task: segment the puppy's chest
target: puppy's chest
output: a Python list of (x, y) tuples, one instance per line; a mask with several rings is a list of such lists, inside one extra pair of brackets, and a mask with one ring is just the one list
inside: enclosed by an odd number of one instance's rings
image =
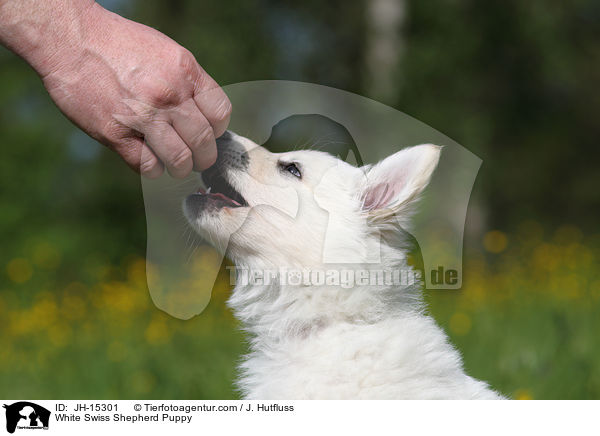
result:
[(240, 384), (246, 385), (250, 398), (296, 398), (300, 399), (323, 398), (360, 398), (380, 385), (384, 385), (391, 372), (399, 371), (402, 358), (397, 353), (399, 348), (386, 346), (385, 336), (377, 337), (377, 333), (371, 332), (365, 336), (364, 332), (349, 331), (340, 329), (321, 333), (309, 338), (288, 341), (277, 348), (269, 348), (266, 352), (258, 351), (251, 353), (244, 365), (246, 373)]

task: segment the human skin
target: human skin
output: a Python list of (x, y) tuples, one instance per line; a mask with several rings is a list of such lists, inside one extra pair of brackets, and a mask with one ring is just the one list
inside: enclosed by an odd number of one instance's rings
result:
[(39, 75), (51, 98), (62, 112), (79, 127), (95, 139), (117, 152), (131, 168), (150, 178), (161, 176), (165, 167), (174, 178), (185, 178), (193, 169), (204, 170), (215, 162), (217, 153), (215, 139), (226, 130), (231, 112), (231, 105), (226, 95), (213, 79), (203, 70), (189, 51), (155, 29), (126, 19), (103, 8), (92, 0), (0, 0), (0, 42), (29, 63)]

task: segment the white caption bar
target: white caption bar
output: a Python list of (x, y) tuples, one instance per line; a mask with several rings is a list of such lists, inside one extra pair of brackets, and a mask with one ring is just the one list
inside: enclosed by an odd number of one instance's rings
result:
[[(325, 435), (434, 434), (486, 435), (527, 434), (585, 434), (598, 427), (596, 415), (599, 405), (596, 401), (533, 401), (521, 402), (501, 401), (497, 402), (467, 401), (155, 401), (79, 401), (5, 400), (1, 421), (3, 427), (17, 435), (105, 435), (110, 433), (123, 434), (128, 431), (146, 435), (161, 435), (175, 431), (177, 435), (200, 434), (207, 431), (230, 435), (237, 434), (244, 435), (321, 434)], [(31, 430), (46, 430), (41, 433)]]

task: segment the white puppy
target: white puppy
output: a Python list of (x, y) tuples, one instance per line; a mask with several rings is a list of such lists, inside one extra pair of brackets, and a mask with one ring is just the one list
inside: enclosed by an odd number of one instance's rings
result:
[[(357, 168), (323, 152), (308, 150), (274, 154), (244, 138), (228, 132), (218, 140), (219, 157), (216, 164), (202, 174), (208, 189), (189, 196), (184, 203), (184, 214), (195, 229), (231, 259), (238, 269), (238, 282), (228, 302), (250, 336), (250, 351), (241, 365), (240, 388), (247, 399), (497, 399), (501, 397), (484, 383), (465, 374), (460, 355), (448, 341), (447, 336), (425, 312), (420, 281), (411, 283), (405, 272), (411, 272), (399, 233), (408, 222), (411, 208), (427, 184), (439, 160), (440, 146), (422, 145), (402, 150), (372, 167)], [(403, 271), (401, 283), (380, 273)], [(349, 271), (355, 275), (351, 286), (348, 281)], [(306, 273), (300, 279), (289, 271)]]

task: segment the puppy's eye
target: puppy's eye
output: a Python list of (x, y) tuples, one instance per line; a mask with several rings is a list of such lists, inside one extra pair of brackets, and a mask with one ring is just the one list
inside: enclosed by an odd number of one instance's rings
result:
[(298, 178), (301, 179), (302, 177), (301, 173), (296, 164), (292, 163), (288, 163), (290, 164), (281, 164), (283, 170), (288, 172)]

